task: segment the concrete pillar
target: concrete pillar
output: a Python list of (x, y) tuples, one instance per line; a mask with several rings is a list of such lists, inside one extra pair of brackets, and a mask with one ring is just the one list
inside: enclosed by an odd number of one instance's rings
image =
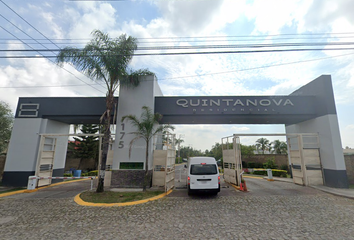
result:
[(303, 96), (312, 95), (316, 96), (317, 117), (313, 119), (295, 124), (286, 125), (286, 133), (318, 133), (320, 141), (320, 154), (325, 185), (330, 187), (347, 188), (349, 187), (343, 153), (339, 128), (335, 105), (331, 80), (331, 76), (327, 75), (323, 75), (297, 90), (290, 95), (299, 96)]
[[(54, 133), (69, 134), (69, 125), (67, 124), (51, 120), (39, 118), (15, 118), (6, 160), (2, 183), (7, 186), (27, 186), (28, 177), (35, 174), (40, 138), (39, 133)], [(57, 145), (53, 169), (53, 176), (63, 176), (66, 156), (68, 137), (59, 137), (57, 141)]]
[[(121, 87), (119, 91), (119, 96), (117, 116), (117, 126), (115, 142), (113, 147), (114, 151), (112, 171), (111, 187), (142, 187), (142, 179), (145, 167), (146, 146), (146, 142), (142, 139), (135, 141), (131, 151), (131, 155), (129, 158), (129, 147), (131, 140), (137, 137), (132, 132), (137, 130), (127, 121), (121, 123), (121, 117), (128, 115), (134, 115), (139, 119), (142, 112), (142, 107), (145, 106), (149, 107), (154, 114), (155, 104), (155, 96), (161, 96), (162, 93), (157, 83), (155, 76), (146, 76), (141, 78), (139, 86), (133, 88)], [(149, 166), (147, 166), (148, 170), (152, 170), (152, 163), (153, 143), (151, 140), (149, 147)], [(143, 169), (133, 169), (133, 164), (139, 165)]]

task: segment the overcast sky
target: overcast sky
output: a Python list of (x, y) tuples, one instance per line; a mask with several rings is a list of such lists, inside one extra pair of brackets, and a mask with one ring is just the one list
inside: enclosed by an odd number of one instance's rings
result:
[[(95, 28), (108, 33), (114, 38), (123, 33), (138, 38), (140, 46), (184, 46), (220, 44), (267, 44), (296, 42), (301, 43), (354, 43), (354, 1), (350, 0), (327, 1), (323, 0), (256, 0), (252, 1), (232, 0), (200, 0), (98, 1), (39, 0), (0, 0), (0, 50), (25, 49), (55, 49), (66, 46), (83, 47), (90, 37), (90, 34)], [(354, 50), (328, 51), (316, 51), (256, 53), (164, 56), (135, 56), (131, 64), (132, 69), (146, 68), (155, 73), (165, 96), (272, 95), (286, 95), (323, 74), (330, 74), (332, 78), (343, 147), (348, 146), (354, 148), (354, 54)], [(0, 100), (9, 103), (14, 112), (19, 97), (70, 96), (105, 96), (105, 88), (82, 75), (69, 66), (62, 69), (46, 58), (0, 58)], [(238, 133), (285, 133), (284, 125), (177, 125), (175, 132), (184, 136), (184, 145), (202, 150), (209, 149), (223, 137)], [(55, 56), (55, 52), (37, 52), (25, 53), (2, 51), (0, 56), (27, 55), (38, 55)], [(256, 137), (241, 137), (241, 144), (254, 144)], [(43, 39), (46, 37), (51, 40), (42, 41), (29, 39)], [(333, 46), (322, 46), (324, 50)], [(280, 138), (266, 137), (271, 140)]]

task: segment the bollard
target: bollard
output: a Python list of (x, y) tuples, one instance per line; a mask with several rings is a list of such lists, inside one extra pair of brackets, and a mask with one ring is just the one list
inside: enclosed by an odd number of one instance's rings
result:
[(28, 182), (27, 190), (35, 190), (37, 184), (37, 180), (36, 176), (30, 176)]
[(266, 180), (270, 181), (274, 181), (272, 174), (272, 170), (271, 169), (267, 169), (268, 179)]

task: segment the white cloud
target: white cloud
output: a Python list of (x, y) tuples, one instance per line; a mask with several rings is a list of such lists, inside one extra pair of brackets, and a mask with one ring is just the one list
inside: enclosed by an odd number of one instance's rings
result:
[(346, 129), (350, 130), (354, 130), (354, 124), (349, 124), (351, 125), (347, 125), (346, 128)]
[(67, 11), (72, 19), (73, 23), (70, 28), (70, 32), (68, 33), (68, 37), (75, 39), (76, 38), (89, 38), (92, 31), (98, 29), (104, 32), (106, 32), (116, 27), (116, 23), (115, 16), (116, 11), (111, 4), (105, 3), (97, 4), (99, 3), (85, 3), (87, 2), (79, 4), (78, 2), (79, 9), (83, 11), (83, 13), (79, 13), (78, 11), (74, 11), (71, 9)]
[(231, 127), (232, 130), (240, 132), (248, 131), (251, 129), (248, 127), (238, 127), (235, 126)]

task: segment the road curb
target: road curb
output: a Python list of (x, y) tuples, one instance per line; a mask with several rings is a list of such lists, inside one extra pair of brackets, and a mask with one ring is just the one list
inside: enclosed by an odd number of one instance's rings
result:
[(50, 185), (37, 188), (33, 190), (27, 190), (27, 189), (15, 191), (12, 192), (0, 193), (0, 198), (22, 193), (28, 193), (35, 192), (39, 190), (47, 188), (69, 183), (88, 180), (90, 179), (80, 179), (78, 180), (68, 181), (56, 183)]
[(94, 203), (83, 201), (80, 196), (81, 193), (75, 196), (74, 200), (77, 204), (82, 206), (99, 207), (115, 207), (128, 206), (141, 204), (160, 199), (170, 194), (173, 190), (172, 189), (167, 192), (156, 196), (151, 198), (141, 200), (132, 202), (118, 203)]

